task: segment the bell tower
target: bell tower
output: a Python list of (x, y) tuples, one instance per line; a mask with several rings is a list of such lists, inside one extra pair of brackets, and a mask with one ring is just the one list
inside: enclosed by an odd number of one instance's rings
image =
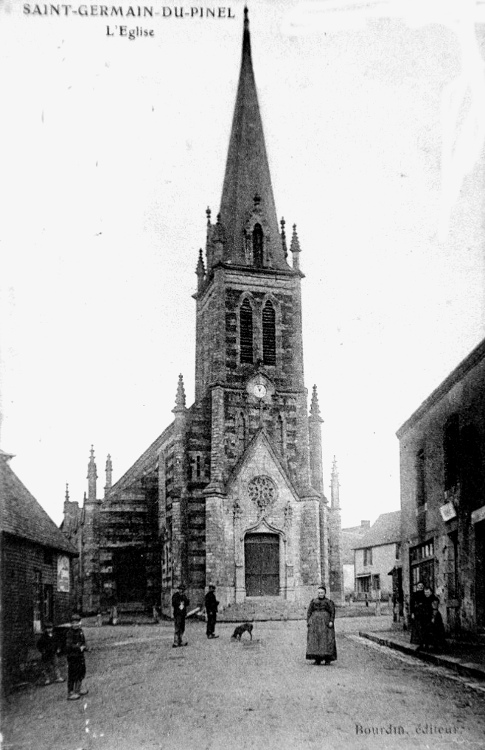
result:
[[(225, 560), (234, 528), (228, 530), (227, 508), (236, 474), (256, 441), (263, 438), (285, 480), (291, 487), (297, 507), (287, 515), (306, 528), (298, 532), (299, 582), (312, 587), (321, 581), (319, 508), (323, 483), (312, 486), (315, 471), (310, 466), (309, 429), (306, 388), (304, 383), (301, 298), (300, 241), (294, 224), (290, 247), (293, 265), (289, 265), (284, 218), (278, 223), (253, 67), (248, 12), (245, 7), (241, 66), (227, 157), (220, 209), (215, 222), (208, 208), (205, 255), (200, 251), (197, 263), (196, 322), (196, 401), (205, 403), (210, 425), (210, 481), (204, 492), (206, 499), (206, 555), (207, 577), (223, 586), (228, 579)], [(261, 477), (269, 475), (269, 469), (263, 471), (262, 447), (259, 454)], [(270, 486), (261, 481), (253, 487)], [(280, 573), (284, 578), (288, 573), (285, 567)]]

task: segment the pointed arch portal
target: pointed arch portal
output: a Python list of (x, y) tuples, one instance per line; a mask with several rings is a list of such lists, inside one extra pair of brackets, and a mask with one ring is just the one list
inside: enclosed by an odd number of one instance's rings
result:
[(246, 535), (244, 542), (246, 596), (278, 596), (280, 585), (279, 569), (280, 565), (280, 542), (278, 534), (257, 533)]

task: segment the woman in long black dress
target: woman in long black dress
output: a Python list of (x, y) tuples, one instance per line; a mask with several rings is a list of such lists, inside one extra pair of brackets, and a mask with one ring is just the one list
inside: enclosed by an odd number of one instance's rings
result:
[(419, 582), (411, 599), (411, 634), (410, 643), (420, 646), (423, 643), (425, 630), (427, 625), (427, 607), (424, 592), (424, 582)]
[(323, 661), (327, 664), (337, 659), (337, 655), (334, 626), (335, 610), (335, 606), (333, 602), (326, 598), (326, 588), (322, 586), (318, 588), (317, 597), (310, 602), (307, 613), (307, 646), (306, 659), (313, 659), (315, 664), (319, 665)]

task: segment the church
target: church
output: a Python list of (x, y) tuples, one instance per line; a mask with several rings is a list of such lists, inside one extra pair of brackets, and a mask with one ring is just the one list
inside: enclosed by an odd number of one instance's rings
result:
[(162, 611), (169, 615), (172, 590), (182, 582), (194, 607), (202, 602), (209, 583), (215, 584), (222, 607), (256, 597), (275, 597), (297, 603), (309, 601), (322, 581), (337, 603), (342, 598), (342, 569), (340, 557), (340, 511), (338, 501), (329, 507), (323, 488), (321, 420), (316, 386), (309, 407), (303, 372), (303, 359), (300, 245), (295, 225), (287, 241), (284, 219), (278, 223), (252, 62), (248, 12), (245, 8), (241, 65), (219, 213), (214, 221), (208, 208), (205, 254), (200, 251), (196, 267), (196, 370), (194, 403), (188, 407), (182, 375), (176, 389), (173, 421), (116, 484), (112, 484), (111, 457), (107, 457), (104, 499), (97, 499), (97, 470), (93, 448), (88, 466), (88, 492), (81, 509), (66, 496), (62, 529), (78, 547), (78, 607), (89, 613), (114, 603), (139, 602), (149, 606), (161, 604)]

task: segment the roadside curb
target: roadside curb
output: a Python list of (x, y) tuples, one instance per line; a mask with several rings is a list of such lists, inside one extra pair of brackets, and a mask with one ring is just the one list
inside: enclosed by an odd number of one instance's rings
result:
[(454, 671), (463, 676), (478, 678), (485, 681), (485, 669), (481, 665), (470, 662), (464, 662), (456, 657), (439, 655), (419, 650), (417, 650), (417, 646), (409, 645), (403, 643), (399, 641), (379, 636), (375, 634), (359, 631), (359, 636), (367, 639), (371, 641), (406, 654), (414, 656), (421, 660), (435, 665), (445, 667)]

